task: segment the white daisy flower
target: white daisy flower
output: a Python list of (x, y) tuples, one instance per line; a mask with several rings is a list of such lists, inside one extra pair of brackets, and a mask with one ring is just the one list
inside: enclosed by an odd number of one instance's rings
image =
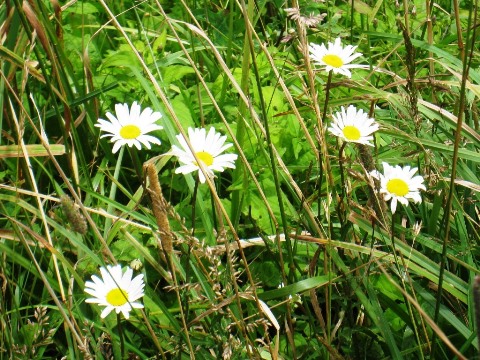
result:
[(154, 123), (163, 116), (158, 112), (154, 112), (151, 108), (147, 107), (141, 113), (141, 106), (135, 101), (129, 110), (128, 104), (115, 104), (116, 117), (108, 111), (106, 115), (110, 121), (99, 119), (95, 126), (108, 133), (101, 136), (101, 138), (106, 137), (111, 137), (111, 142), (115, 143), (111, 152), (115, 153), (119, 150), (121, 146), (126, 144), (131, 148), (134, 144), (140, 151), (142, 143), (149, 150), (151, 147), (150, 143), (161, 145), (160, 140), (153, 136), (146, 134), (150, 132), (163, 129), (163, 127)]
[(144, 296), (144, 287), (143, 274), (137, 275), (132, 281), (133, 270), (127, 266), (125, 273), (120, 265), (110, 266), (100, 268), (102, 279), (95, 275), (91, 277), (93, 281), (86, 281), (84, 291), (94, 297), (84, 300), (88, 303), (95, 303), (101, 306), (107, 306), (101, 313), (101, 318), (105, 318), (114, 309), (118, 315), (121, 311), (127, 320), (129, 317), (129, 312), (134, 308), (143, 308), (143, 304), (135, 301)]
[(327, 129), (336, 136), (339, 137), (348, 142), (353, 142), (371, 146), (374, 146), (370, 141), (374, 139), (371, 134), (378, 130), (379, 126), (374, 119), (368, 117), (368, 114), (361, 109), (357, 110), (352, 104), (346, 109), (342, 106), (340, 111), (333, 115), (333, 124)]
[(421, 175), (414, 176), (418, 169), (407, 166), (403, 168), (399, 165), (391, 166), (383, 161), (384, 175), (375, 170), (370, 173), (372, 177), (377, 178), (380, 182), (380, 193), (383, 194), (385, 201), (392, 200), (391, 205), (391, 209), (392, 213), (395, 213), (397, 205), (397, 201), (407, 206), (410, 199), (417, 203), (421, 203), (420, 189), (426, 190), (425, 186), (423, 185), (424, 179)]
[[(225, 144), (226, 136), (221, 136), (212, 126), (207, 134), (205, 128), (188, 129), (189, 140), (198, 159), (202, 162), (203, 166), (209, 177), (214, 177), (213, 171), (218, 171), (223, 172), (225, 168), (235, 168), (234, 162), (238, 156), (237, 154), (227, 154), (219, 155), (234, 144), (229, 143)], [(185, 139), (180, 133), (177, 138), (182, 148), (172, 145), (172, 150), (167, 154), (177, 156), (179, 161), (182, 165), (175, 170), (175, 173), (187, 174), (198, 170), (200, 182), (204, 183), (206, 179), (198, 164)]]
[(364, 65), (351, 64), (349, 63), (363, 54), (354, 52), (357, 46), (348, 45), (344, 48), (342, 47), (340, 38), (336, 38), (334, 43), (328, 42), (327, 47), (323, 44), (320, 45), (314, 44), (309, 45), (310, 56), (312, 60), (321, 66), (325, 66), (325, 71), (329, 72), (331, 69), (335, 73), (339, 73), (351, 78), (351, 73), (349, 69), (354, 68), (360, 68)]

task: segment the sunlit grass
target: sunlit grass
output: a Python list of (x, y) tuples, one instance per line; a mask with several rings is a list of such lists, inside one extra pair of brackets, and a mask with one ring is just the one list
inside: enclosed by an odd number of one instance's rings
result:
[[(74, 2), (57, 7), (51, 2), (38, 0), (23, 3), (7, 1), (0, 6), (1, 105), (0, 264), (0, 358), (161, 358), (236, 359), (355, 358), (474, 358), (478, 352), (472, 285), (478, 270), (480, 178), (478, 106), (480, 75), (474, 6), (421, 3), (359, 2), (343, 3), (300, 1), (298, 10), (275, 2)], [(115, 272), (116, 290), (105, 271), (118, 263), (128, 279)], [(90, 281), (101, 272), (109, 293)], [(130, 118), (141, 111), (148, 108), (142, 122)], [(92, 301), (92, 288), (105, 302)]]

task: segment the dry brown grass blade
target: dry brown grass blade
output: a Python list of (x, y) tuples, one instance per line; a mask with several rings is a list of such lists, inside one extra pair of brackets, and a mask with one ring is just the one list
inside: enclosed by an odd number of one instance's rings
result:
[(22, 8), (27, 19), (34, 30), (44, 49), (48, 54), (50, 59), (52, 59), (52, 54), (50, 46), (46, 32), (44, 28), (40, 22), (38, 16), (27, 1), (23, 1)]
[[(22, 152), (22, 148), (16, 145), (6, 145), (0, 146), (0, 159), (5, 158), (15, 158), (28, 156), (31, 157), (45, 157), (50, 155), (43, 145), (39, 144), (28, 144), (23, 148), (27, 151), (27, 155)], [(50, 145), (50, 153), (54, 156), (59, 156), (65, 154), (65, 145)]]

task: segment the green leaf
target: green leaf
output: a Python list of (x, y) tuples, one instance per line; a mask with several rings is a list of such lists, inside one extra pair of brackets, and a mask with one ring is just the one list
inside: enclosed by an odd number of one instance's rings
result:
[(297, 282), (277, 289), (258, 294), (258, 296), (260, 299), (265, 301), (275, 299), (283, 299), (289, 296), (293, 296), (297, 294), (301, 294), (312, 289), (315, 289), (326, 285), (332, 281), (332, 276), (323, 275), (313, 277), (303, 280)]
[(190, 66), (176, 65), (171, 65), (161, 70), (163, 70), (163, 79), (166, 84), (171, 83), (180, 80), (186, 76), (190, 74), (194, 74), (195, 73), (194, 69)]

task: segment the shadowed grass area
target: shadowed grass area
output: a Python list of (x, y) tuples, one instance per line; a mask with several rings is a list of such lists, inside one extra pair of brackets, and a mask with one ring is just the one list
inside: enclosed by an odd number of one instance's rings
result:
[[(473, 285), (479, 269), (480, 136), (478, 103), (480, 84), (477, 3), (427, 2), (237, 1), (82, 1), (72, 2), (7, 0), (0, 4), (0, 319), (0, 358), (38, 359), (57, 358), (76, 359), (149, 358), (174, 359), (470, 359), (479, 355)], [(142, 279), (142, 296), (130, 300), (144, 307), (101, 317), (107, 303), (97, 305), (85, 291), (85, 283), (101, 276), (103, 286), (93, 287), (117, 311), (141, 285), (99, 273), (101, 267), (117, 264), (133, 270), (133, 279)], [(347, 115), (351, 105), (363, 112)], [(134, 112), (134, 101), (147, 113)], [(205, 138), (213, 126), (217, 135)], [(99, 128), (99, 118), (110, 123)], [(119, 138), (124, 144), (113, 148)]]

